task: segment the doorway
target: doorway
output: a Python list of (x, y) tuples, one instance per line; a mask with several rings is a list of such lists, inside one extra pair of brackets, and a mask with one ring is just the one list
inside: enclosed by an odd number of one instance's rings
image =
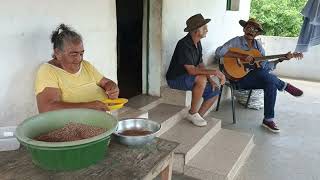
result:
[(143, 0), (116, 0), (117, 24), (117, 70), (118, 84), (120, 91), (120, 97), (129, 98), (142, 94), (142, 59), (143, 19)]

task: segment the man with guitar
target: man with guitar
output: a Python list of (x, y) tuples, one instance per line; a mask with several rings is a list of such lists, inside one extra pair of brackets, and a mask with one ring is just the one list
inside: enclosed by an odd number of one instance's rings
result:
[[(208, 31), (206, 24), (211, 20), (209, 19), (204, 19), (201, 14), (196, 14), (188, 19), (186, 22), (187, 27), (183, 30), (189, 33), (178, 42), (174, 51), (166, 76), (167, 83), (170, 88), (182, 90), (186, 91), (191, 90), (192, 92), (192, 96), (191, 107), (187, 116), (187, 119), (197, 126), (206, 126), (207, 122), (203, 118), (204, 115), (216, 100), (219, 93), (217, 86), (211, 78), (211, 76), (217, 76), (220, 80), (221, 85), (225, 82), (225, 77), (223, 73), (218, 70), (206, 69), (203, 63), (202, 56), (202, 48), (200, 40), (205, 37)], [(203, 102), (200, 107), (198, 110), (198, 105), (200, 102), (202, 96), (203, 98)]]
[[(272, 56), (265, 56), (265, 51), (259, 42), (254, 38), (263, 33), (263, 28), (259, 22), (252, 18), (247, 21), (241, 20), (238, 22), (243, 28), (244, 35), (233, 38), (220, 47), (218, 47), (215, 53), (216, 57), (220, 59), (220, 64), (226, 77), (239, 88), (244, 89), (264, 89), (264, 117), (262, 125), (272, 132), (281, 132), (274, 121), (274, 110), (277, 94), (277, 90), (282, 91), (286, 91), (295, 97), (299, 97), (303, 95), (303, 91), (297, 88), (292, 85), (281, 80), (273, 74), (269, 72), (276, 67), (276, 63), (288, 60), (294, 57), (302, 59), (303, 55), (299, 53), (293, 53), (289, 52), (285, 54)], [(270, 59), (275, 59), (279, 58), (274, 61), (267, 61)]]

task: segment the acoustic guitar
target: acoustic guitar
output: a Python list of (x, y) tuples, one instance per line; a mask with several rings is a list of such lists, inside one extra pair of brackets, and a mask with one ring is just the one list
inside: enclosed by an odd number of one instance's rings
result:
[[(267, 56), (262, 56), (260, 52), (256, 49), (253, 49), (248, 51), (237, 48), (230, 48), (229, 51), (234, 52), (239, 54), (248, 55), (252, 56), (255, 60), (248, 62), (243, 59), (230, 57), (223, 57), (223, 61), (224, 73), (227, 77), (227, 78), (231, 80), (236, 81), (240, 79), (249, 73), (249, 71), (256, 69), (261, 67), (260, 63), (264, 61), (268, 61), (272, 59), (281, 58), (286, 58), (287, 54), (283, 54)], [(293, 53), (292, 53), (294, 58), (299, 58), (299, 59), (303, 57), (302, 53), (295, 52)], [(281, 60), (273, 60), (276, 61), (283, 61)]]

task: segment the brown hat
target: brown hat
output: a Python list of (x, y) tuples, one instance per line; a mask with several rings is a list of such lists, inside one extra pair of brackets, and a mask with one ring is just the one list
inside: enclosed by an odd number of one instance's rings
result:
[(264, 31), (261, 24), (253, 18), (250, 18), (248, 21), (240, 20), (239, 23), (242, 27), (246, 27), (249, 23), (250, 24), (256, 27), (260, 32), (264, 32)]
[(186, 24), (187, 26), (184, 30), (184, 32), (189, 32), (194, 30), (208, 23), (212, 19), (204, 19), (204, 18), (201, 14), (197, 14), (192, 16), (186, 21)]

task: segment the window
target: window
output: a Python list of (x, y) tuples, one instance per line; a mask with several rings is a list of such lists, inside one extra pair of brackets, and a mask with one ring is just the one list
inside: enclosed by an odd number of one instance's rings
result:
[(239, 11), (240, 0), (227, 0), (227, 8), (226, 6), (227, 11)]

